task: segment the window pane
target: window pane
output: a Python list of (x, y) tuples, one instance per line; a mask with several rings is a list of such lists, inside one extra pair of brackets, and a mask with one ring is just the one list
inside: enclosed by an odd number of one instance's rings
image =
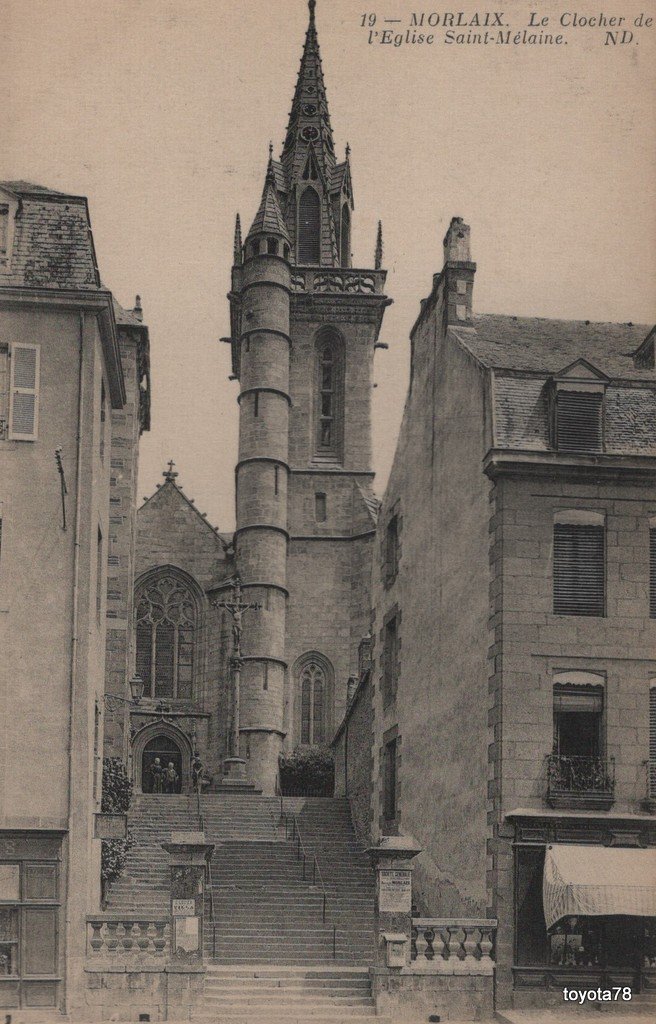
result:
[(304, 675), (302, 682), (301, 720), (301, 742), (310, 744), (310, 692), (311, 684), (308, 676)]
[(18, 938), (18, 908), (0, 907), (0, 942), (15, 942)]
[(544, 858), (544, 848), (536, 849), (517, 849), (516, 891), (517, 925), (516, 937), (517, 951), (517, 965), (530, 966), (545, 964), (547, 956), (547, 934), (544, 917), (542, 889)]
[(136, 670), (138, 674), (144, 682), (144, 691), (146, 695), (152, 695), (151, 681), (152, 665), (152, 627), (150, 623), (138, 623), (136, 633)]
[(18, 864), (0, 864), (0, 900), (9, 901), (20, 901), (20, 870)]
[(46, 864), (25, 864), (24, 869), (24, 896), (25, 900), (57, 899), (57, 866)]
[(23, 938), (24, 946), (24, 958), (23, 973), (28, 975), (55, 974), (57, 969), (56, 946), (57, 908), (25, 908), (23, 912), (24, 934)]
[(171, 623), (166, 622), (158, 625), (156, 632), (155, 681), (155, 696), (168, 697), (173, 697), (173, 661), (174, 627)]
[(18, 950), (18, 946), (17, 942), (8, 943), (6, 942), (0, 942), (0, 977), (9, 976), (13, 976), (18, 974), (18, 963), (17, 958)]

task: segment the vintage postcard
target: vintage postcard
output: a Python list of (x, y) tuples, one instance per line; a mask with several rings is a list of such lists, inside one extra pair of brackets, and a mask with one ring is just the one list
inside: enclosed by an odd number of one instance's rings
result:
[(6, 1024), (206, 1021), (215, 1024), (414, 1024), (473, 1021), (531, 1024), (593, 1021), (608, 1008), (618, 1021), (656, 1019), (656, 7), (652, 0), (418, 4), (402, 0), (0, 0), (0, 1007)]

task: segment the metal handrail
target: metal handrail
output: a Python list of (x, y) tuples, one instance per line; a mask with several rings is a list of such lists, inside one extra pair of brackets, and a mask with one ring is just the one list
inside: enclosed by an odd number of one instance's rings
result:
[[(284, 814), (285, 826), (285, 836), (288, 841), (289, 837), (289, 823), (291, 818), (292, 826), (292, 831), (291, 840), (296, 843), (297, 860), (303, 860), (303, 880), (307, 880), (306, 875), (307, 862), (309, 858), (298, 825), (296, 815), (292, 815)], [(327, 892), (317, 857), (314, 853), (312, 856), (312, 884), (317, 885), (317, 876), (319, 880), (319, 885), (322, 895), (322, 922), (326, 923), (327, 905)], [(333, 948), (335, 945), (335, 935), (333, 938)]]

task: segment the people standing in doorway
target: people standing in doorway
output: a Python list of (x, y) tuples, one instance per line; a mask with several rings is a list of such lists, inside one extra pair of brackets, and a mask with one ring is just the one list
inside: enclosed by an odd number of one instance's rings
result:
[(172, 794), (177, 792), (177, 784), (179, 780), (179, 777), (173, 762), (169, 762), (164, 773), (164, 792), (168, 794)]
[(150, 768), (150, 773), (152, 782), (151, 791), (156, 794), (161, 794), (163, 790), (164, 768), (161, 763), (160, 758), (156, 757)]

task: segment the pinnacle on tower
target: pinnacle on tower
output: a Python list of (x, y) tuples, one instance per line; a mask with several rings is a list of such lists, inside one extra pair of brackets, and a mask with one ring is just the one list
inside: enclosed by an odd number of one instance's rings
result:
[(382, 266), (383, 250), (382, 221), (378, 220), (376, 248), (375, 246), (375, 261), (374, 266), (376, 270), (380, 270)]
[(247, 236), (247, 241), (255, 236), (264, 235), (272, 235), (283, 239), (286, 243), (291, 244), (278, 199), (277, 194), (275, 171), (270, 150), (264, 187), (260, 206)]
[(234, 239), (234, 246), (233, 253), (234, 265), (242, 263), (242, 240), (240, 216), (238, 212), (236, 216)]

